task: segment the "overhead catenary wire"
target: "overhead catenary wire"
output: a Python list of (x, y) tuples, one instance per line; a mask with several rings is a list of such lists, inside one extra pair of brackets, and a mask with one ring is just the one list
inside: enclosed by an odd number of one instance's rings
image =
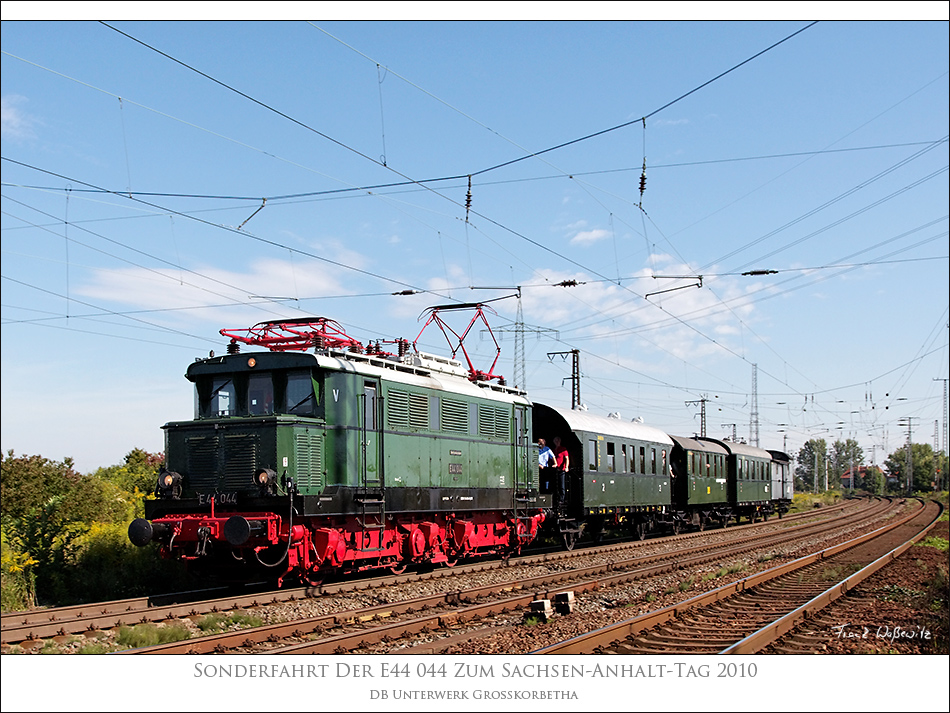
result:
[[(260, 200), (260, 198), (257, 198), (257, 200)], [(592, 281), (597, 281), (595, 280), (589, 280)], [(411, 184), (407, 184), (405, 185), (409, 185)], [(615, 281), (617, 280), (613, 280), (611, 281)], [(653, 168), (655, 167), (650, 167)], [(619, 278), (619, 273), (618, 276)], [(608, 274), (610, 274), (609, 272)], [(448, 283), (448, 280), (447, 281)]]

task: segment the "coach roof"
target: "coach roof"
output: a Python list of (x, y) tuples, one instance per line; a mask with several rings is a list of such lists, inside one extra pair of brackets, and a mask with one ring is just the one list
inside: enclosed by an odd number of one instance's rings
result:
[(632, 440), (652, 442), (672, 446), (673, 442), (669, 435), (657, 428), (636, 422), (593, 415), (586, 411), (567, 409), (549, 406), (542, 404), (535, 404), (536, 407), (545, 408), (555, 412), (565, 420), (572, 431), (582, 431)]

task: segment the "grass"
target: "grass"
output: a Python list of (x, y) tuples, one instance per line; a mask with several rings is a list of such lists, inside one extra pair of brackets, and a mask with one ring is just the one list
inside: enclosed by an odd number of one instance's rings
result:
[(833, 505), (840, 501), (841, 495), (840, 491), (829, 490), (821, 493), (794, 493), (792, 504), (789, 511), (790, 513), (807, 512), (817, 508)]
[(251, 628), (261, 626), (263, 622), (260, 618), (243, 612), (234, 612), (227, 615), (220, 613), (215, 613), (204, 616), (195, 621), (195, 625), (205, 634), (211, 634), (223, 632), (235, 628)]
[(932, 547), (945, 552), (950, 551), (950, 541), (936, 536), (928, 536), (927, 538), (917, 543), (915, 546), (922, 547)]
[(912, 599), (923, 596), (924, 592), (919, 590), (913, 589), (899, 585), (892, 584), (882, 588), (883, 592), (882, 598), (886, 601), (894, 601)]
[[(733, 564), (721, 567), (715, 572), (711, 572), (704, 575), (703, 574), (702, 581), (707, 581), (724, 577), (733, 574), (739, 573), (746, 569), (746, 563), (735, 563)], [(768, 555), (766, 559), (771, 559), (771, 555)], [(759, 561), (763, 561), (761, 557)]]
[(119, 628), (116, 638), (117, 643), (121, 646), (129, 648), (140, 648), (189, 639), (191, 634), (182, 624), (176, 624), (165, 626), (160, 626), (153, 624), (140, 624), (132, 627), (123, 626)]

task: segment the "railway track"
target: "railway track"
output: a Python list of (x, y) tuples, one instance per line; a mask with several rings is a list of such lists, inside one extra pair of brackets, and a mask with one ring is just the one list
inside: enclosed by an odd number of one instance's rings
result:
[[(210, 590), (128, 599), (84, 605), (3, 614), (0, 629), (0, 644), (7, 645), (28, 642), (36, 644), (47, 638), (83, 634), (130, 625), (161, 622), (184, 617), (190, 617), (298, 601), (314, 597), (389, 587), (400, 583), (440, 578), (522, 564), (570, 559), (583, 555), (587, 551), (583, 548), (571, 553), (559, 552), (531, 554), (505, 562), (497, 560), (479, 562), (422, 573), (414, 572), (401, 575), (325, 584), (321, 588), (300, 587), (266, 591), (253, 591), (243, 594), (233, 592), (224, 597), (206, 598)], [(845, 509), (846, 502), (820, 512), (802, 513), (785, 517), (784, 522), (793, 522), (818, 516), (828, 517)], [(626, 543), (618, 548), (634, 547), (636, 543)], [(695, 537), (701, 535), (691, 534), (680, 537)]]
[[(923, 536), (936, 521), (943, 509), (936, 503), (926, 503), (902, 518), (871, 533), (705, 593), (683, 602), (531, 652), (537, 654), (665, 654), (748, 654), (755, 653), (772, 644), (806, 618), (812, 617), (898, 556)], [(780, 650), (797, 653), (811, 652), (806, 642), (799, 640)]]
[[(767, 534), (756, 526), (724, 542), (710, 543), (706, 537), (677, 552), (644, 556), (636, 545), (613, 546), (609, 556), (594, 564), (493, 584), (443, 592), (381, 604), (353, 611), (344, 611), (135, 650), (127, 653), (210, 653), (215, 652), (299, 654), (304, 653), (337, 654), (358, 651), (416, 653), (440, 650), (447, 643), (424, 643), (420, 648), (410, 644), (439, 632), (439, 638), (452, 642), (451, 633), (472, 626), (492, 632), (492, 617), (516, 614), (529, 608), (533, 602), (556, 597), (560, 593), (576, 595), (599, 591), (635, 580), (656, 577), (737, 556), (763, 548), (774, 547), (813, 537), (834, 528), (849, 528), (871, 515), (863, 510), (838, 519), (791, 528), (778, 528)], [(875, 506), (879, 512), (890, 505), (884, 501)], [(687, 536), (679, 540), (681, 545), (697, 539)], [(462, 632), (462, 638), (483, 635)]]
[[(327, 584), (317, 590), (313, 588), (297, 588), (226, 596), (198, 601), (178, 601), (194, 597), (195, 592), (169, 596), (171, 603), (164, 603), (156, 597), (124, 600), (83, 606), (7, 614), (3, 616), (2, 644), (37, 644), (46, 638), (93, 633), (100, 630), (151, 622), (165, 622), (186, 617), (194, 618), (220, 612), (254, 609), (288, 603), (305, 601), (314, 597), (331, 598), (371, 590), (385, 590), (401, 584), (458, 577), (467, 574), (535, 565), (554, 566), (584, 557), (595, 551), (622, 560), (641, 552), (641, 548), (662, 541), (652, 539), (642, 542), (634, 542), (563, 552), (529, 555), (507, 561), (487, 561), (424, 573), (417, 573)], [(795, 521), (824, 520), (848, 512), (853, 502), (817, 511), (788, 516), (782, 520), (783, 526), (791, 526)], [(673, 539), (685, 542), (695, 539), (707, 541), (725, 533), (731, 538), (748, 529), (755, 530), (766, 525), (762, 523), (719, 531), (680, 535)], [(851, 518), (859, 520), (870, 516), (864, 509), (870, 503), (861, 503)], [(381, 615), (377, 612), (353, 615), (366, 618)], [(337, 618), (349, 616), (343, 613), (332, 615)], [(535, 582), (536, 587), (553, 586)]]

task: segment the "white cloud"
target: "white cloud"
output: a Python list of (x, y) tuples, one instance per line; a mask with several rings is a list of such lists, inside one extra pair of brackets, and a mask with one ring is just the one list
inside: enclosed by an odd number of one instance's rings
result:
[(571, 244), (578, 245), (588, 245), (608, 237), (612, 234), (608, 231), (603, 229), (595, 229), (591, 230), (578, 232), (570, 241)]
[(28, 101), (25, 97), (18, 95), (8, 95), (0, 98), (0, 130), (4, 137), (20, 140), (36, 138), (33, 128), (36, 121), (18, 107)]
[[(267, 314), (259, 308), (265, 304), (268, 311), (280, 310), (279, 303), (294, 307), (295, 300), (350, 293), (338, 278), (339, 268), (309, 269), (291, 261), (269, 259), (256, 261), (248, 272), (230, 271), (216, 268), (198, 269), (198, 274), (171, 269), (147, 270), (139, 268), (103, 269), (95, 271), (93, 280), (76, 289), (75, 293), (95, 304), (118, 309), (179, 310), (169, 312), (161, 321), (171, 316), (204, 322), (227, 323), (235, 319), (235, 307), (218, 307), (232, 302), (253, 321), (275, 318), (277, 314)], [(276, 301), (264, 301), (261, 297), (271, 298)], [(156, 316), (152, 321), (160, 321)]]

